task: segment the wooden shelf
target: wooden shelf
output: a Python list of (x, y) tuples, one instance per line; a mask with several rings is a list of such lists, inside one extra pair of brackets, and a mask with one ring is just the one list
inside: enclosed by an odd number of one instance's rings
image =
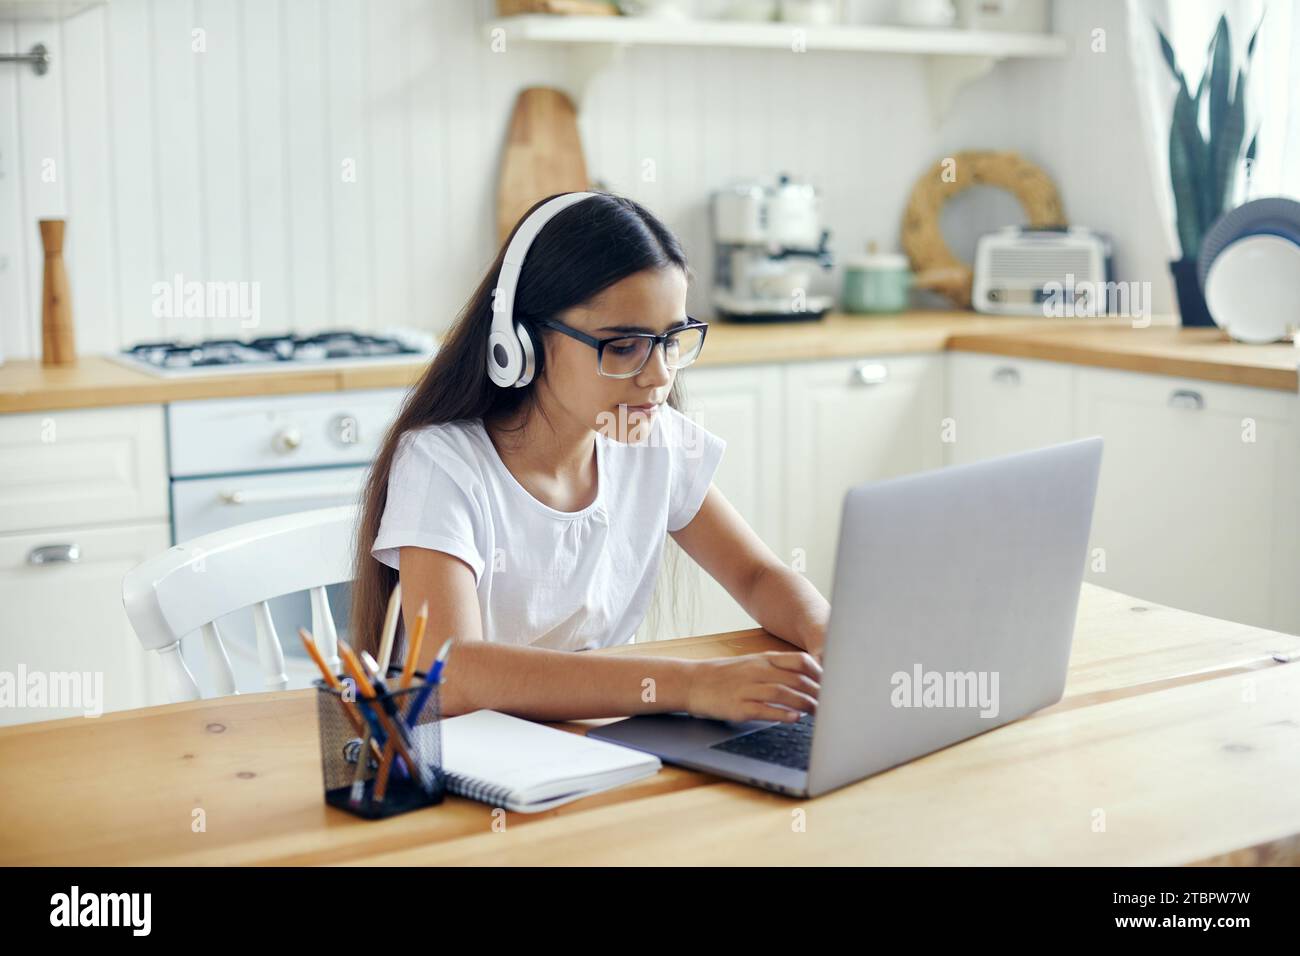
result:
[(922, 29), (888, 26), (820, 26), (783, 22), (754, 22), (711, 20), (677, 21), (651, 18), (558, 16), (533, 14), (492, 19), (485, 24), (488, 32), (502, 28), (508, 40), (533, 42), (732, 47), (790, 50), (797, 31), (801, 33), (806, 50), (954, 56), (1051, 58), (1066, 56), (1069, 43), (1061, 36), (944, 29)]

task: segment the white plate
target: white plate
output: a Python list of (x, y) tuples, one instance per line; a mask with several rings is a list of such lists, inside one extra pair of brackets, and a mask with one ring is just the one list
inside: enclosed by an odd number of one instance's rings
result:
[(1253, 344), (1263, 344), (1289, 338), (1300, 321), (1300, 244), (1275, 235), (1252, 235), (1237, 240), (1223, 249), (1212, 262), (1206, 275), (1205, 290), (1206, 302), (1214, 321), (1234, 339)]

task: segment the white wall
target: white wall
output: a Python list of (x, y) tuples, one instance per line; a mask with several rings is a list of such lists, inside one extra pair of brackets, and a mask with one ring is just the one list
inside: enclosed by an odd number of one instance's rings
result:
[[(35, 221), (44, 215), (69, 217), (68, 255), (80, 353), (103, 352), (161, 336), (239, 334), (238, 321), (154, 318), (151, 286), (180, 272), (188, 279), (260, 282), (261, 332), (406, 325), (443, 329), (475, 286), (494, 253), (493, 200), (500, 151), (514, 97), (524, 86), (560, 83), (568, 75), (565, 50), (516, 44), (494, 55), (476, 23), (492, 0), (114, 0), (108, 5), (55, 24), (0, 23), (0, 49), (26, 49), (39, 40), (52, 49), (55, 66), (45, 78), (13, 67), (0, 69), (0, 350), (9, 358), (38, 356), (42, 257)], [(1072, 220), (1113, 230), (1121, 252), (1144, 275), (1160, 273), (1159, 230), (1145, 222), (1145, 176), (1129, 168), (1141, 158), (1122, 55), (1094, 61), (1078, 51), (1068, 63), (1005, 63), (963, 91), (942, 125), (932, 125), (921, 58), (831, 53), (636, 48), (596, 81), (579, 117), (590, 174), (607, 187), (644, 202), (680, 234), (699, 277), (689, 307), (705, 315), (711, 267), (705, 207), (708, 192), (736, 176), (772, 176), (783, 169), (820, 187), (837, 257), (857, 252), (871, 237), (891, 246), (914, 177), (938, 158), (968, 148), (1017, 148), (1058, 176)], [(1122, 0), (1108, 0), (1062, 18), (1077, 47), (1098, 15), (1122, 29)], [(890, 9), (888, 0), (868, 0), (853, 7), (859, 16)], [(206, 30), (206, 53), (190, 51), (195, 27)], [(641, 180), (644, 158), (656, 159), (657, 181)], [(342, 182), (342, 162), (355, 159), (357, 182)], [(45, 161), (54, 162), (54, 182), (41, 181)], [(1083, 114), (1080, 130), (1063, 118)]]

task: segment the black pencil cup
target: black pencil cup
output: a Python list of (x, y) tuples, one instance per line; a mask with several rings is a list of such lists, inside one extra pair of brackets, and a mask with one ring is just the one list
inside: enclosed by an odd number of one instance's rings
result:
[[(410, 687), (400, 690), (400, 670), (392, 667), (384, 683), (389, 690), (375, 699), (365, 699), (349, 678), (341, 678), (342, 689), (333, 688), (323, 680), (315, 681), (323, 783), (326, 803), (367, 819), (383, 818), (442, 802), (445, 794), (440, 725), (440, 685), (427, 685), (427, 675), (417, 671)], [(395, 735), (406, 747), (398, 746), (393, 739), (399, 716), (405, 729)]]

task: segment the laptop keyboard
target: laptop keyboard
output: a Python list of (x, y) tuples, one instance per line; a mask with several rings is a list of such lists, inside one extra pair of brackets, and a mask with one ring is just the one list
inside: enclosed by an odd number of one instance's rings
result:
[(808, 770), (814, 720), (813, 715), (804, 713), (795, 723), (779, 723), (713, 744), (711, 748), (748, 757), (798, 770)]

